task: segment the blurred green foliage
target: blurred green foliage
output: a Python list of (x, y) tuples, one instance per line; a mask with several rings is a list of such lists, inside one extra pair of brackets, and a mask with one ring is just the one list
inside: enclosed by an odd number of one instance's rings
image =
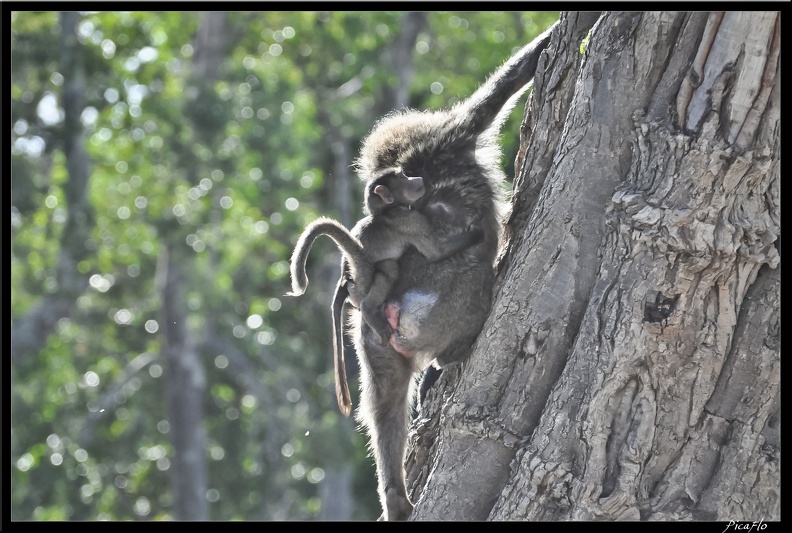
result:
[[(91, 252), (77, 267), (90, 283), (70, 316), (61, 318), (41, 351), (15, 362), (12, 371), (12, 520), (146, 520), (171, 518), (169, 421), (163, 368), (157, 262), (164, 241), (189, 246), (188, 314), (190, 331), (221, 336), (250, 363), (250, 372), (232, 371), (231, 354), (202, 347), (207, 379), (205, 405), (210, 517), (217, 520), (315, 519), (321, 516), (321, 484), (329, 470), (353, 469), (353, 519), (373, 519), (379, 514), (374, 473), (363, 436), (338, 412), (333, 394), (329, 308), (331, 285), (316, 277), (306, 296), (289, 300), (288, 258), (302, 228), (319, 214), (335, 215), (328, 132), (321, 127), (320, 112), (355, 148), (379, 114), (383, 90), (399, 81), (383, 64), (381, 53), (401, 30), (403, 12), (300, 12), (230, 13), (227, 53), (209, 90), (196, 92), (189, 79), (198, 12), (93, 12), (83, 14), (78, 33), (86, 59), (86, 107), (82, 114), (91, 169), (89, 196), (97, 222), (85, 247)], [(57, 12), (16, 12), (11, 15), (12, 74), (12, 318), (21, 320), (41, 299), (59, 291), (54, 277), (66, 212), (65, 185), (69, 177), (62, 148), (63, 116), (58, 103), (66, 72), (59, 72), (60, 26)], [(493, 69), (557, 18), (557, 13), (431, 13), (414, 49), (415, 72), (409, 104), (420, 109), (447, 106), (470, 94)], [(516, 152), (520, 110), (504, 128), (505, 166), (509, 168)], [(337, 255), (320, 260), (333, 247), (317, 244), (311, 267), (337, 276)], [(324, 95), (356, 77), (363, 82), (359, 90), (326, 106)]]

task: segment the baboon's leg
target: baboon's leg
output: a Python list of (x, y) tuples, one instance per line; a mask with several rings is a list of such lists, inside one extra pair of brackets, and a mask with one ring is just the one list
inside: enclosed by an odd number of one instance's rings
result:
[(411, 361), (394, 352), (390, 347), (376, 347), (367, 342), (365, 357), (367, 361), (363, 376), (363, 387), (359, 417), (361, 422), (367, 426), (377, 470), (379, 494), (383, 509), (382, 520), (407, 520), (412, 510), (412, 504), (406, 494), (404, 469), (403, 465), (407, 436), (410, 392), (412, 381), (412, 370)]

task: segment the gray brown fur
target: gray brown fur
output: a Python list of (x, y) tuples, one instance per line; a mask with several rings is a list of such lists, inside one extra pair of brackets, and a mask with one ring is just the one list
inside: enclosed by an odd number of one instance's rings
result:
[[(408, 177), (399, 169), (387, 169), (367, 186), (366, 208), (370, 215), (363, 218), (350, 231), (333, 219), (321, 217), (309, 225), (298, 240), (291, 259), (292, 291), (289, 295), (302, 295), (308, 282), (305, 270), (308, 254), (316, 238), (323, 234), (334, 240), (343, 253), (341, 279), (337, 285), (332, 308), (336, 393), (340, 409), (346, 415), (350, 413), (351, 405), (344, 365), (341, 309), (348, 296), (352, 304), (360, 309), (364, 320), (382, 345), (387, 344), (392, 331), (383, 311), (384, 302), (398, 276), (397, 260), (412, 245), (429, 261), (440, 261), (482, 240), (482, 230), (459, 225), (463, 219), (437, 205), (424, 205), (424, 209), (430, 216), (410, 207), (425, 194), (422, 177)], [(452, 235), (441, 234), (438, 230), (451, 228)]]
[(549, 29), (504, 64), (469, 98), (450, 110), (429, 112), (407, 111), (394, 113), (381, 120), (364, 141), (356, 167), (361, 178), (369, 184), (386, 168), (399, 168), (409, 175), (423, 176), (427, 191), (415, 205), (419, 210), (427, 206), (444, 206), (457, 215), (451, 227), (438, 229), (438, 234), (475, 223), (483, 231), (483, 240), (459, 253), (433, 263), (415, 249), (408, 249), (398, 260), (399, 276), (388, 299), (401, 307), (398, 327), (394, 334), (401, 351), (408, 351), (412, 357), (404, 357), (391, 345), (381, 346), (376, 335), (357, 311), (352, 314), (352, 333), (361, 369), (361, 404), (356, 415), (368, 432), (377, 470), (380, 499), (383, 509), (382, 520), (403, 520), (409, 518), (413, 506), (406, 493), (403, 467), (409, 411), (413, 393), (414, 373), (424, 369), (433, 361), (440, 366), (466, 359), (489, 313), (494, 282), (494, 262), (500, 243), (501, 227), (506, 210), (501, 191), (504, 176), (500, 166), (499, 129), (535, 72), (540, 54), (550, 41)]

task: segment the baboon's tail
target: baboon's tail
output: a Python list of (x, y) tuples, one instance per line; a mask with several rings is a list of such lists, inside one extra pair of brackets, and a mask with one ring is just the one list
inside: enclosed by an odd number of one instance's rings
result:
[(290, 296), (299, 296), (305, 292), (308, 282), (306, 271), (307, 258), (315, 239), (321, 235), (326, 235), (332, 239), (347, 257), (364, 257), (363, 247), (359, 241), (341, 224), (335, 220), (325, 217), (321, 217), (308, 225), (298, 240), (291, 258), (290, 268), (292, 281), (292, 291), (286, 294)]
[(351, 409), (351, 400), (345, 368), (344, 346), (343, 335), (343, 305), (348, 295), (348, 291), (345, 284), (345, 276), (343, 272), (337, 285), (332, 306), (333, 337), (335, 386), (338, 405), (340, 410), (345, 416), (349, 416)]
[(493, 128), (499, 129), (503, 121), (515, 104), (517, 99), (525, 90), (536, 72), (541, 52), (548, 46), (552, 31), (558, 26), (557, 22), (524, 47), (493, 73), (483, 85), (470, 97), (453, 109), (460, 122), (461, 130), (475, 136)]

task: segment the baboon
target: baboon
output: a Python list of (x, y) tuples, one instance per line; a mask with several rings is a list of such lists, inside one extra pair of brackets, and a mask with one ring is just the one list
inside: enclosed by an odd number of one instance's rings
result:
[(360, 220), (351, 231), (333, 219), (321, 217), (307, 226), (296, 244), (291, 260), (292, 291), (289, 295), (303, 295), (308, 283), (305, 270), (307, 258), (313, 243), (318, 236), (325, 235), (334, 240), (343, 253), (341, 279), (336, 289), (333, 306), (334, 362), (336, 381), (336, 392), (340, 409), (346, 415), (350, 413), (351, 405), (344, 367), (343, 355), (341, 307), (348, 296), (354, 306), (359, 308), (363, 318), (381, 345), (389, 344), (392, 331), (384, 310), (385, 300), (398, 276), (398, 260), (408, 247), (414, 247), (429, 261), (439, 261), (479, 242), (484, 233), (473, 225), (469, 228), (459, 226), (465, 220), (440, 202), (423, 203), (420, 210), (413, 208), (425, 193), (423, 178), (407, 176), (400, 168), (388, 168), (367, 185), (365, 208), (369, 215)]
[[(522, 49), (502, 66), (469, 98), (449, 110), (425, 112), (410, 110), (390, 114), (378, 122), (364, 141), (356, 166), (360, 178), (370, 184), (386, 169), (399, 168), (408, 175), (422, 175), (426, 191), (417, 205), (442, 205), (464, 220), (454, 222), (457, 227), (468, 227), (474, 223), (484, 234), (479, 242), (441, 260), (432, 261), (415, 248), (408, 248), (398, 260), (398, 277), (386, 300), (386, 316), (393, 330), (389, 344), (382, 346), (378, 335), (355, 309), (351, 315), (352, 335), (361, 369), (361, 403), (356, 417), (367, 430), (377, 469), (378, 487), (384, 520), (404, 520), (410, 517), (413, 505), (406, 493), (403, 465), (410, 405), (412, 400), (415, 372), (423, 370), (432, 362), (441, 367), (467, 358), (490, 310), (495, 275), (494, 264), (506, 210), (501, 191), (504, 175), (499, 166), (500, 152), (497, 136), (505, 119), (535, 73), (539, 57), (549, 41), (552, 27)], [(439, 236), (452, 228), (437, 231)]]

